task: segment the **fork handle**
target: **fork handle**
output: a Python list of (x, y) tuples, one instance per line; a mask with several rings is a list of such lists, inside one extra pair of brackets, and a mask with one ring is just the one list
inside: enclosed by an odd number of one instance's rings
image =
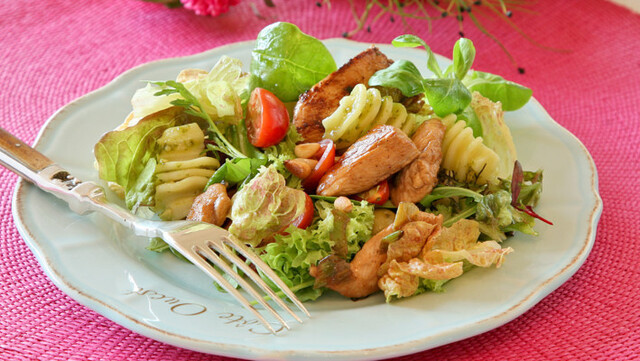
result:
[(93, 182), (83, 182), (75, 177), (41, 153), (31, 147), (5, 130), (0, 127), (0, 165), (2, 165), (43, 190), (52, 194), (68, 203), (70, 208), (76, 213), (83, 214), (96, 211), (103, 214), (125, 226), (133, 230), (135, 234), (150, 237), (156, 237), (160, 235), (154, 222), (140, 218), (132, 214), (127, 210), (115, 204), (109, 202), (106, 198), (103, 188)]
[(37, 173), (53, 163), (51, 160), (25, 143), (0, 127), (0, 163), (10, 169), (24, 178), (31, 180)]

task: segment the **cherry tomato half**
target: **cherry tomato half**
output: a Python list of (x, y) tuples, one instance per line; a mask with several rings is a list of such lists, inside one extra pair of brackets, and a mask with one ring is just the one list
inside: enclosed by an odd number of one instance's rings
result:
[(389, 197), (389, 188), (388, 181), (384, 180), (376, 186), (369, 190), (364, 192), (359, 193), (352, 198), (359, 200), (364, 200), (370, 203), (378, 205), (382, 205), (388, 201)]
[(321, 148), (319, 152), (322, 151), (321, 155), (318, 160), (318, 162), (312, 171), (310, 175), (303, 180), (302, 185), (308, 192), (315, 193), (316, 189), (321, 178), (335, 163), (335, 155), (336, 147), (332, 140), (326, 139), (319, 142)]
[(310, 226), (313, 220), (314, 214), (314, 205), (312, 200), (309, 195), (305, 193), (306, 198), (305, 203), (305, 210), (303, 214), (294, 220), (292, 221), (291, 225), (301, 229), (305, 229)]
[(268, 147), (279, 143), (286, 135), (289, 125), (289, 115), (285, 105), (272, 93), (265, 89), (259, 88), (255, 88), (251, 94), (248, 106), (248, 114), (246, 120), (246, 127), (250, 143), (257, 147)]

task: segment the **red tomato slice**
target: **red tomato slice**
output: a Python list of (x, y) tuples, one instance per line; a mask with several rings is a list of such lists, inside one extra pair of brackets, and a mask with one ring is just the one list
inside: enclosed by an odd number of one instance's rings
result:
[(301, 229), (305, 229), (310, 226), (313, 220), (314, 214), (314, 205), (312, 200), (309, 195), (305, 193), (306, 198), (305, 203), (305, 210), (303, 214), (294, 220), (292, 221), (291, 225)]
[(384, 180), (373, 188), (367, 191), (359, 193), (352, 198), (359, 200), (364, 200), (370, 203), (378, 205), (382, 205), (388, 201), (389, 197), (389, 188), (388, 181)]
[(308, 177), (303, 180), (302, 184), (305, 189), (306, 190), (311, 193), (315, 193), (316, 189), (321, 178), (335, 163), (335, 155), (336, 147), (332, 140), (326, 139), (319, 142), (323, 154), (319, 157), (318, 162)]
[(285, 105), (272, 93), (266, 89), (256, 88), (252, 91), (248, 106), (248, 114), (245, 122), (250, 143), (257, 147), (268, 147), (279, 143), (286, 135), (289, 125), (289, 115)]

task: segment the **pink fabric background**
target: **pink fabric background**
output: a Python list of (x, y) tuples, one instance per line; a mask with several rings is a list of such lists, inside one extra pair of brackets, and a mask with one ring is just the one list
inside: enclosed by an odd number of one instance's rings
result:
[[(622, 360), (640, 358), (640, 213), (637, 199), (640, 185), (640, 15), (602, 0), (539, 1), (533, 8), (536, 13), (515, 12), (514, 21), (540, 43), (569, 50), (565, 53), (548, 51), (532, 45), (501, 22), (489, 21), (491, 27), (527, 72), (521, 76), (495, 44), (468, 24), (465, 33), (475, 42), (478, 53), (474, 68), (500, 74), (529, 86), (554, 119), (578, 137), (591, 152), (598, 169), (604, 208), (595, 245), (583, 267), (565, 284), (518, 319), (483, 335), (399, 359), (515, 360), (568, 359)], [(276, 1), (276, 9), (261, 8), (267, 20), (255, 18), (246, 0), (219, 18), (200, 17), (184, 9), (170, 10), (159, 5), (131, 0), (40, 0), (6, 0), (0, 7), (0, 125), (30, 143), (49, 116), (69, 101), (102, 86), (127, 69), (152, 60), (192, 54), (232, 42), (253, 39), (261, 28), (275, 20), (293, 21), (306, 32), (320, 38), (337, 37), (354, 26), (346, 1), (334, 0), (332, 10), (316, 7), (315, 1)], [(0, 170), (0, 288), (0, 360), (219, 360), (224, 358), (189, 351), (153, 341), (123, 328), (71, 300), (46, 277), (18, 233), (11, 215), (11, 197), (17, 177), (5, 170)], [(434, 22), (431, 34), (424, 24), (414, 23), (414, 28), (438, 53), (449, 54), (459, 32), (452, 18)], [(362, 31), (354, 39), (369, 42), (387, 42), (406, 31), (401, 23), (381, 19), (369, 33)]]

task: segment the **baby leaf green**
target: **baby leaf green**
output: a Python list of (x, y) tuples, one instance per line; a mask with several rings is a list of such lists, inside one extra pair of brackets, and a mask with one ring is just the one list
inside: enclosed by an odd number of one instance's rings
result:
[(474, 71), (465, 77), (464, 83), (470, 91), (477, 91), (494, 102), (501, 102), (503, 111), (511, 111), (519, 109), (527, 103), (531, 97), (532, 93), (531, 89), (516, 83), (506, 80), (500, 76), (488, 73)]
[(418, 69), (412, 62), (405, 60), (398, 60), (390, 66), (375, 73), (369, 80), (369, 86), (380, 86), (396, 88), (400, 89), (404, 96), (411, 97), (423, 93), (425, 90), (422, 83), (423, 79)]
[(471, 94), (460, 80), (454, 79), (441, 78), (439, 79), (424, 79), (423, 84), (426, 96), (430, 105), (438, 116), (443, 117), (452, 113), (458, 113), (464, 110), (471, 102)]
[(277, 22), (264, 28), (258, 35), (255, 47), (252, 52), (251, 73), (260, 79), (262, 87), (272, 92), (281, 100), (285, 102), (296, 101), (300, 95), (338, 68), (331, 54), (322, 42), (313, 37), (303, 33), (297, 26), (284, 22)]
[(475, 58), (476, 51), (474, 46), (471, 40), (464, 38), (460, 38), (455, 44), (453, 50), (453, 65), (454, 73), (456, 78), (462, 80), (470, 69), (472, 65)]
[(416, 47), (423, 46), (425, 49), (428, 55), (427, 67), (439, 78), (443, 77), (442, 71), (435, 57), (435, 55), (425, 41), (418, 37), (414, 35), (409, 34), (405, 34), (397, 37), (391, 43), (396, 47)]

